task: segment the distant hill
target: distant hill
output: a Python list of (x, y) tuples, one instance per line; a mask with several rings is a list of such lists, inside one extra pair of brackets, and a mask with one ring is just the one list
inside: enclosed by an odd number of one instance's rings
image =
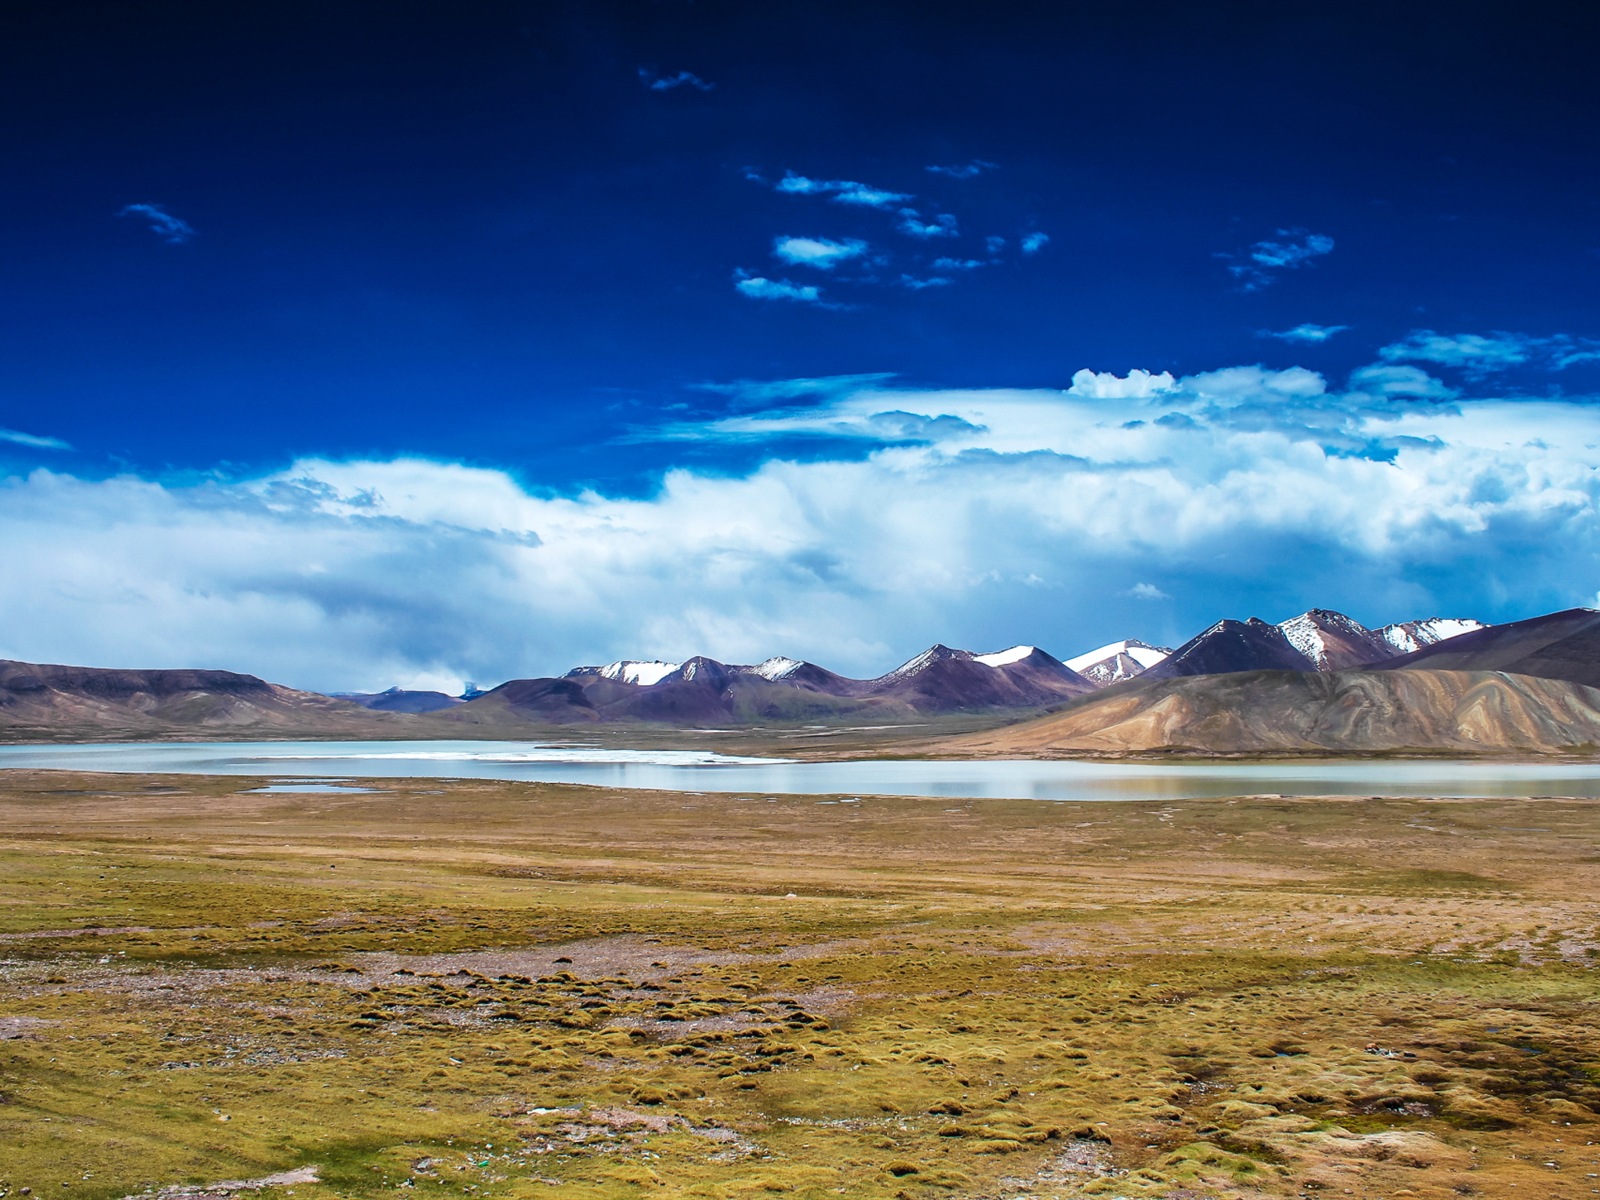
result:
[(800, 660), (776, 658), (751, 666), (726, 664), (699, 656), (680, 664), (632, 661), (575, 669), (562, 678), (513, 680), (437, 716), (442, 720), (475, 725), (499, 725), (518, 720), (568, 724), (627, 721), (674, 725), (793, 723), (860, 716), (881, 719), (902, 719), (922, 715), (1042, 708), (1091, 691), (1094, 685), (1048, 654), (1028, 645), (986, 655), (936, 645), (880, 678), (853, 680)]
[(939, 743), (940, 753), (1063, 757), (1080, 754), (1149, 754), (1256, 755), (1317, 753), (1341, 755), (1392, 752), (1512, 753), (1593, 752), (1600, 743), (1600, 690), (1562, 681), (1492, 672), (1411, 669), (1390, 671), (1259, 671), (1135, 681), (1085, 698), (1047, 716)]
[(1042, 722), (1012, 725), (992, 735), (982, 754), (1013, 738), (1015, 753), (1167, 752), (1186, 747), (1201, 753), (1372, 752), (1397, 749), (1539, 751), (1588, 743), (1588, 687), (1600, 688), (1600, 611), (1577, 609), (1500, 626), (1436, 617), (1371, 630), (1332, 610), (1314, 609), (1283, 622), (1221, 620), (1173, 651), (1128, 640), (1075, 657), (1083, 672), (1030, 644), (982, 654), (937, 644), (876, 679), (853, 679), (794, 658), (776, 657), (748, 666), (699, 656), (680, 662), (633, 660), (576, 668), (559, 678), (517, 679), (464, 698), (404, 689), (329, 697), (270, 684), (252, 675), (206, 670), (120, 670), (0, 661), (0, 737), (6, 740), (195, 737), (524, 737), (552, 727), (630, 724), (659, 730), (898, 724), (959, 717), (966, 726), (1043, 713)]
[(333, 698), (351, 702), (373, 711), (378, 711), (423, 714), (451, 708), (464, 702), (462, 698), (435, 691), (419, 690), (407, 690), (395, 687), (378, 693), (331, 693)]
[(160, 736), (273, 732), (283, 736), (394, 736), (393, 716), (369, 711), (349, 702), (268, 683), (254, 676), (218, 670), (174, 669), (126, 670), (26, 663), (0, 659), (0, 734), (15, 741), (28, 735), (49, 738), (65, 735), (89, 737)]
[(1581, 607), (1503, 625), (1483, 627), (1381, 664), (1381, 669), (1499, 671), (1600, 687), (1600, 611)]

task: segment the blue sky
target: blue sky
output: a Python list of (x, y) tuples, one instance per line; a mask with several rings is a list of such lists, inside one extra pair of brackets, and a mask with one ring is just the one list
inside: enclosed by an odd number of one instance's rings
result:
[(222, 665), (317, 689), (496, 680), (622, 656), (812, 657), (843, 671), (873, 675), (938, 640), (982, 650), (1027, 640), (1064, 656), (1117, 637), (1175, 642), (1222, 615), (1280, 618), (1318, 604), (1376, 623), (1434, 614), (1504, 620), (1596, 599), (1600, 208), (1592, 16), (1573, 4), (1155, 4), (509, 3), (64, 3), (0, 14), (7, 178), (0, 199), (0, 519), (11, 569), (0, 583), (0, 656), (113, 665)]

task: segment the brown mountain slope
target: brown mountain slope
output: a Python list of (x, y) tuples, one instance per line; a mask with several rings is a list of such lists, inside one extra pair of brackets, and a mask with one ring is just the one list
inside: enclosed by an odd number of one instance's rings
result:
[(1600, 686), (1600, 612), (1583, 607), (1476, 630), (1382, 663), (1378, 670), (1405, 670), (1500, 671), (1548, 679), (1563, 680), (1591, 687)]
[(1048, 717), (939, 743), (939, 752), (961, 755), (1047, 757), (1092, 754), (1186, 753), (1232, 755), (1281, 754), (1357, 754), (1378, 752), (1529, 753), (1592, 750), (1600, 743), (1600, 690), (1560, 681), (1488, 672), (1418, 670), (1381, 672), (1362, 670), (1325, 673), (1262, 671), (1130, 683), (1074, 703)]
[(144, 736), (222, 736), (393, 737), (413, 719), (401, 714), (371, 712), (353, 703), (271, 684), (251, 675), (215, 670), (124, 670), (0, 661), (0, 738), (9, 741), (73, 738), (93, 739)]

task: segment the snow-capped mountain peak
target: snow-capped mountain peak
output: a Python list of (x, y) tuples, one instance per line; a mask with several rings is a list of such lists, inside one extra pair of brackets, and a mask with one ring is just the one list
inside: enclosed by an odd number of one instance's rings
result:
[(1147, 669), (1165, 659), (1171, 653), (1170, 649), (1155, 647), (1141, 641), (1129, 639), (1108, 644), (1084, 653), (1066, 661), (1066, 665), (1071, 669), (1080, 672), (1106, 659), (1125, 654), (1141, 667)]
[(1359, 643), (1371, 643), (1373, 632), (1345, 615), (1331, 610), (1313, 609), (1279, 623), (1278, 627), (1293, 648), (1320, 670), (1327, 669), (1331, 655), (1330, 634), (1334, 639), (1342, 635)]
[(1139, 640), (1127, 639), (1102, 646), (1069, 659), (1065, 665), (1099, 686), (1106, 686), (1132, 678), (1163, 661), (1171, 654), (1171, 649), (1152, 646)]
[(1471, 619), (1432, 618), (1389, 625), (1376, 632), (1399, 653), (1409, 653), (1451, 638), (1486, 627), (1484, 623)]
[(951, 659), (970, 659), (974, 657), (968, 652), (954, 649), (937, 643), (910, 660), (881, 677), (882, 680), (893, 680), (905, 678), (919, 674), (934, 663)]
[(1037, 648), (1031, 645), (1018, 645), (1005, 650), (984, 654), (977, 654), (971, 655), (974, 661), (996, 668), (1021, 661), (1027, 658), (1036, 652)]
[(801, 661), (781, 656), (773, 656), (750, 668), (750, 672), (771, 681), (776, 681), (785, 678), (806, 664)]
[(597, 672), (600, 676), (619, 682), (641, 686), (651, 686), (670, 674), (680, 669), (682, 664), (653, 660), (649, 661), (621, 660), (602, 667)]

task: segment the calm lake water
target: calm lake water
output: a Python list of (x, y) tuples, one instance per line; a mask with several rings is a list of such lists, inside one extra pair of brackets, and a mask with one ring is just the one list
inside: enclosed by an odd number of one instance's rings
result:
[(1410, 797), (1600, 796), (1600, 764), (1571, 763), (1393, 762), (1343, 761), (1285, 764), (1125, 764), (1067, 761), (856, 761), (835, 763), (724, 756), (702, 751), (654, 751), (513, 742), (398, 742), (163, 743), (0, 746), (0, 768), (43, 768), (99, 771), (250, 775), (323, 787), (361, 778), (486, 778), (665, 790), (751, 794), (886, 795), (1064, 800), (1152, 800), (1257, 795), (1336, 795)]

